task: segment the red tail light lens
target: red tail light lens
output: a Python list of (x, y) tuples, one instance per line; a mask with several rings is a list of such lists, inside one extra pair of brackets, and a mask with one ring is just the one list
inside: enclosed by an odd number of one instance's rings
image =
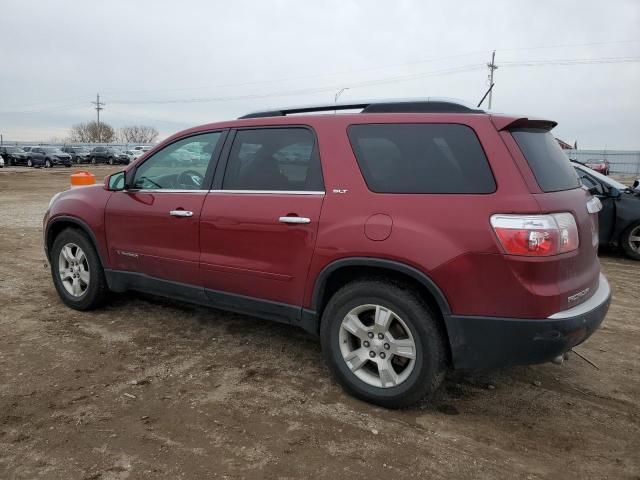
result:
[(579, 246), (579, 239), (577, 226), (574, 217), (570, 212), (544, 215), (525, 215), (497, 214), (490, 217), (491, 224), (502, 246), (507, 254), (529, 256), (549, 256), (576, 250)]

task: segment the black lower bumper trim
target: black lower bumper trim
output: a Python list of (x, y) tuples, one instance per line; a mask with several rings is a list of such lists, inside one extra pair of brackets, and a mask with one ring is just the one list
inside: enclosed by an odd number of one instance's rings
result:
[(479, 369), (541, 363), (548, 362), (586, 340), (601, 324), (607, 313), (610, 303), (610, 294), (604, 302), (587, 312), (573, 317), (558, 319), (519, 319), (452, 315), (445, 319), (449, 337), (454, 369)]

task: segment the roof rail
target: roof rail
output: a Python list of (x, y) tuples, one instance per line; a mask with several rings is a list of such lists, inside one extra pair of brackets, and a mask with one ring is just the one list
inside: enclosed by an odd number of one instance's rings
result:
[(355, 102), (294, 107), (249, 113), (238, 118), (242, 119), (283, 116), (294, 114), (344, 110), (352, 110), (361, 109), (361, 113), (486, 113), (482, 110), (474, 108), (457, 101), (448, 99), (427, 98), (425, 99), (397, 100), (384, 100)]

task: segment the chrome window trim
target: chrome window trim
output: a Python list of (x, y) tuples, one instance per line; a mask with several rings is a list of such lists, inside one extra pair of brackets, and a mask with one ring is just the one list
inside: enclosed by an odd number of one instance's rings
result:
[(216, 189), (212, 189), (209, 193), (216, 193), (239, 194), (274, 194), (297, 195), (325, 195), (325, 191), (304, 191), (282, 190), (234, 190)]
[(186, 189), (130, 189), (123, 191), (130, 193), (208, 193), (210, 190), (197, 189), (199, 190), (192, 189), (194, 190)]

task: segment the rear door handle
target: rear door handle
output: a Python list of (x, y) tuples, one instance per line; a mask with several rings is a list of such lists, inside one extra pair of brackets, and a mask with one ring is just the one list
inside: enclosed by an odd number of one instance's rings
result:
[(180, 210), (172, 210), (169, 212), (171, 216), (180, 217), (189, 217), (193, 216), (193, 212), (192, 211)]
[(308, 224), (312, 221), (311, 220), (310, 218), (293, 216), (281, 216), (283, 217), (279, 217), (279, 222), (283, 223), (292, 224)]

